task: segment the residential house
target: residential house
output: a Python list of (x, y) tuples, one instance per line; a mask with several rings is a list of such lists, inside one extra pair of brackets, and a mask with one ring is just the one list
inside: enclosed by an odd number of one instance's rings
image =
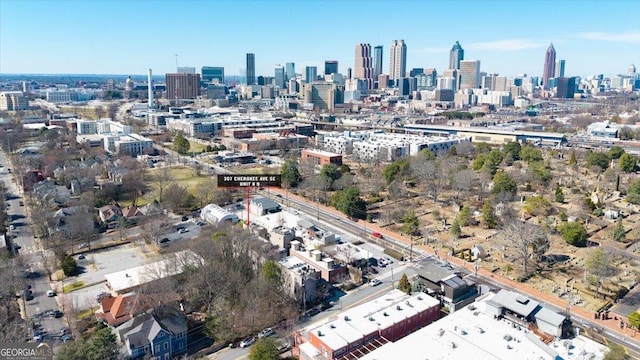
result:
[(149, 356), (155, 359), (169, 360), (178, 355), (186, 353), (187, 349), (187, 324), (186, 317), (177, 307), (162, 305), (150, 311), (135, 317), (120, 325), (116, 330), (119, 341), (123, 344), (130, 359), (142, 359)]
[(99, 215), (101, 222), (106, 223), (108, 223), (116, 221), (122, 214), (121, 210), (118, 206), (112, 205), (106, 205), (100, 208), (99, 209)]
[(110, 296), (102, 299), (100, 302), (100, 308), (96, 313), (96, 318), (111, 327), (116, 327), (132, 318), (135, 313), (139, 299), (139, 296), (132, 294), (127, 294), (123, 295), (119, 295), (115, 297)]
[(418, 281), (423, 284), (426, 289), (425, 291), (436, 293), (441, 302), (453, 312), (473, 302), (478, 295), (478, 293), (474, 283), (464, 279), (459, 276), (450, 265), (444, 265), (427, 261), (420, 263), (421, 266), (418, 271)]

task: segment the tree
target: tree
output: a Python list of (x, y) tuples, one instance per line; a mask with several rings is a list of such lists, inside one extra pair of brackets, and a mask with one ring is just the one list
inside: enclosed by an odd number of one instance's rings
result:
[(512, 141), (506, 144), (505, 143), (503, 150), (505, 158), (509, 157), (513, 160), (515, 161), (520, 159), (520, 153), (522, 148), (519, 142), (515, 141)]
[(490, 201), (486, 200), (483, 205), (482, 210), (482, 222), (484, 226), (488, 229), (493, 229), (497, 227), (498, 223), (498, 218), (495, 213)]
[(411, 164), (412, 173), (425, 185), (425, 189), (432, 195), (434, 202), (438, 202), (438, 196), (449, 180), (448, 178), (449, 168), (446, 164), (439, 160), (433, 159), (429, 159), (423, 156), (417, 156)]
[(543, 162), (539, 161), (540, 162), (534, 162), (530, 164), (527, 170), (527, 174), (530, 179), (538, 184), (546, 187), (549, 183), (553, 177), (550, 170)]
[(563, 191), (561, 186), (559, 185), (558, 185), (555, 190), (555, 201), (559, 203), (564, 203), (565, 200)]
[(636, 311), (635, 311), (628, 316), (628, 318), (630, 325), (638, 329), (639, 327), (640, 329), (640, 313)]
[(477, 143), (475, 146), (475, 151), (478, 153), (487, 153), (491, 151), (491, 149), (490, 145), (484, 142), (480, 142), (482, 143)]
[(406, 273), (403, 273), (398, 285), (398, 289), (406, 293), (406, 294), (410, 294), (412, 288), (407, 276)]
[(282, 274), (280, 266), (276, 262), (269, 260), (264, 263), (261, 269), (261, 274), (264, 279), (271, 284), (279, 284), (282, 280)]
[(325, 182), (329, 184), (329, 187), (325, 191), (333, 188), (333, 184), (336, 180), (341, 179), (342, 173), (338, 167), (334, 164), (326, 164), (322, 166), (319, 174), (321, 178), (325, 179)]
[(598, 152), (594, 152), (590, 151), (589, 154), (587, 158), (587, 162), (586, 164), (588, 168), (595, 167), (599, 168), (602, 171), (606, 170), (609, 166), (609, 161), (610, 161), (608, 157), (605, 153)]
[(299, 171), (297, 162), (295, 160), (289, 159), (284, 164), (281, 170), (281, 177), (282, 185), (286, 188), (294, 188), (299, 184), (302, 179)]
[(633, 140), (635, 136), (635, 132), (630, 127), (626, 126), (624, 126), (618, 130), (618, 135), (619, 139), (624, 140)]
[(503, 240), (506, 246), (514, 251), (517, 257), (522, 261), (523, 267), (523, 271), (525, 274), (529, 272), (529, 258), (535, 258), (535, 263), (539, 263), (538, 259), (542, 257), (549, 247), (549, 241), (547, 235), (540, 226), (518, 220), (513, 220), (506, 225), (503, 234)]
[(551, 205), (548, 200), (540, 196), (533, 196), (526, 199), (523, 207), (526, 212), (533, 216), (546, 216), (551, 209)]
[(172, 147), (174, 151), (178, 152), (180, 154), (186, 154), (188, 153), (190, 148), (190, 144), (188, 140), (181, 134), (183, 133), (178, 133), (175, 137), (173, 141)]
[(604, 280), (616, 274), (616, 268), (613, 264), (613, 260), (610, 253), (604, 251), (602, 248), (599, 247), (594, 249), (585, 261), (585, 268), (589, 275), (588, 281), (596, 287), (596, 297), (597, 297)]
[(159, 169), (154, 172), (153, 180), (157, 186), (159, 194), (158, 201), (161, 204), (163, 200), (163, 193), (166, 188), (173, 182), (173, 176), (169, 168), (165, 167)]
[(576, 154), (575, 149), (572, 149), (569, 160), (568, 165), (572, 167), (575, 167), (577, 164)]
[(354, 187), (348, 187), (340, 191), (335, 192), (332, 196), (331, 201), (331, 205), (337, 209), (350, 217), (360, 219), (365, 219), (367, 214), (366, 203), (360, 196), (360, 193), (358, 189)]
[(532, 146), (528, 145), (527, 145), (523, 147), (522, 148), (520, 152), (520, 158), (524, 161), (528, 163), (536, 162), (544, 160), (543, 159), (542, 154), (540, 150)]
[(279, 358), (278, 344), (276, 340), (270, 337), (266, 337), (258, 340), (251, 348), (248, 356), (250, 360), (278, 360)]
[(458, 219), (461, 226), (470, 226), (473, 220), (471, 210), (469, 206), (464, 205), (461, 209), (457, 216)]
[(503, 154), (497, 149), (493, 149), (487, 154), (484, 162), (482, 168), (488, 172), (493, 175), (496, 173), (499, 166), (503, 160)]
[(512, 195), (512, 196), (516, 194), (517, 188), (517, 183), (506, 173), (502, 171), (498, 171), (494, 176), (493, 181), (493, 187), (491, 191), (492, 194), (496, 194), (505, 193)]
[(609, 345), (609, 350), (604, 357), (603, 360), (632, 360), (632, 357), (626, 353), (624, 347), (618, 344), (610, 342)]
[(65, 276), (73, 276), (75, 273), (77, 268), (77, 264), (75, 260), (72, 256), (68, 255), (66, 255), (62, 261), (61, 265), (63, 272)]
[(586, 228), (582, 224), (578, 222), (570, 222), (559, 225), (558, 229), (562, 236), (563, 240), (569, 244), (577, 247), (581, 247), (585, 246), (588, 235)]
[(89, 360), (114, 360), (118, 359), (119, 350), (116, 335), (112, 333), (110, 328), (104, 327), (96, 331), (88, 347), (87, 355)]
[(607, 154), (608, 158), (612, 160), (619, 159), (624, 153), (625, 155), (625, 151), (622, 147), (618, 146), (614, 146), (610, 148)]
[(470, 169), (463, 169), (455, 173), (452, 177), (452, 181), (451, 186), (455, 193), (455, 197), (464, 196), (472, 189), (476, 180), (476, 175), (474, 171)]
[(627, 195), (625, 199), (628, 202), (634, 204), (640, 204), (640, 179), (636, 179), (627, 189)]
[(408, 233), (406, 234), (412, 235), (416, 232), (419, 226), (419, 221), (413, 210), (409, 210), (403, 217), (402, 220), (403, 224), (402, 228), (403, 232)]
[(454, 237), (459, 238), (462, 234), (462, 230), (458, 219), (456, 217), (453, 222), (451, 226), (450, 232)]
[(620, 157), (618, 161), (618, 165), (623, 172), (627, 173), (631, 173), (635, 171), (637, 166), (638, 161), (636, 157), (630, 154), (625, 153), (620, 156)]
[[(385, 179), (388, 185), (392, 182), (397, 178), (401, 178), (408, 174), (410, 169), (410, 164), (409, 159), (405, 158), (406, 159), (402, 159), (396, 160), (390, 164), (385, 166), (382, 172), (382, 175)], [(423, 155), (419, 155), (419, 157)]]
[(80, 338), (75, 340), (64, 343), (58, 348), (56, 355), (56, 359), (63, 360), (85, 360), (89, 358), (88, 350), (88, 346), (87, 342)]
[(626, 232), (623, 225), (622, 218), (619, 218), (613, 230), (612, 235), (613, 240), (617, 242), (624, 242), (626, 238)]

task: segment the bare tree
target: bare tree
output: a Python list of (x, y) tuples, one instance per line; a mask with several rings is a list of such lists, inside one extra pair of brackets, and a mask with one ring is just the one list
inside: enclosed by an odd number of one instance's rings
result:
[(617, 273), (617, 269), (613, 264), (613, 257), (610, 252), (598, 247), (591, 251), (590, 255), (586, 258), (585, 267), (589, 275), (587, 279), (591, 285), (596, 286), (596, 291), (595, 296), (597, 297), (603, 284), (603, 281), (613, 276)]
[(429, 159), (429, 157), (420, 155), (411, 162), (412, 171), (420, 181), (424, 184), (427, 191), (431, 193), (433, 200), (437, 203), (439, 194), (444, 188), (448, 182), (449, 168), (446, 163), (444, 163), (437, 159)]
[(533, 257), (538, 258), (542, 256), (549, 249), (549, 241), (547, 235), (541, 227), (523, 221), (515, 220), (506, 224), (502, 236), (502, 241), (505, 246), (513, 251), (518, 259), (522, 262), (524, 274), (529, 272), (529, 259)]
[(164, 167), (155, 171), (153, 178), (153, 181), (158, 189), (159, 195), (158, 202), (162, 204), (163, 198), (163, 193), (166, 188), (170, 186), (173, 181), (173, 177), (171, 173), (169, 168)]
[(474, 171), (470, 169), (463, 169), (453, 174), (452, 179), (452, 188), (455, 192), (455, 198), (457, 199), (461, 196), (464, 198), (468, 192), (472, 189), (476, 181), (476, 175)]

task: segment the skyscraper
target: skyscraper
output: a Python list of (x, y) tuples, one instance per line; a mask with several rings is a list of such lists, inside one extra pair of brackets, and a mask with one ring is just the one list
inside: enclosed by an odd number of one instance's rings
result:
[(460, 69), (460, 61), (464, 60), (464, 51), (458, 41), (456, 41), (451, 50), (450, 53), (449, 69)]
[(307, 66), (305, 70), (305, 83), (309, 84), (310, 83), (317, 81), (317, 67), (315, 66)]
[(460, 68), (458, 72), (459, 80), (459, 89), (474, 89), (479, 87), (480, 81), (480, 60), (461, 60), (459, 64)]
[(406, 45), (403, 40), (394, 40), (391, 45), (390, 50), (390, 64), (389, 71), (390, 79), (396, 82), (401, 78), (405, 77), (406, 73)]
[(285, 69), (281, 64), (280, 66), (279, 64), (275, 66), (274, 73), (274, 85), (280, 89), (284, 89), (285, 87)]
[(338, 72), (338, 61), (336, 60), (329, 60), (325, 61), (325, 66), (324, 73), (325, 75), (332, 74), (337, 74)]
[(355, 59), (354, 76), (356, 79), (360, 79), (364, 80), (367, 84), (367, 89), (373, 89), (374, 80), (373, 75), (374, 71), (372, 65), (371, 49), (371, 45), (366, 43), (361, 43), (356, 45), (355, 50)]
[(295, 74), (295, 63), (289, 62), (285, 64), (285, 80), (287, 81), (290, 79), (295, 79), (296, 75)]
[(374, 74), (373, 74), (375, 79), (377, 79), (379, 75), (383, 73), (382, 71), (383, 67), (383, 45), (379, 45), (374, 48), (373, 61)]
[(224, 84), (225, 79), (224, 74), (224, 67), (219, 67), (203, 66), (201, 69), (202, 77), (203, 82), (213, 83), (215, 79), (219, 84)]
[(542, 81), (543, 83), (543, 88), (548, 89), (549, 87), (549, 79), (553, 77), (555, 73), (555, 69), (556, 53), (552, 43), (551, 43), (547, 50), (546, 49), (545, 58)]
[(565, 60), (563, 59), (559, 59), (561, 60), (556, 60), (555, 64), (554, 75), (553, 77), (556, 78), (564, 77), (565, 75)]
[(251, 53), (247, 53), (246, 56), (246, 79), (247, 85), (254, 85), (256, 84), (255, 63), (255, 54)]
[(172, 99), (194, 99), (198, 97), (200, 86), (200, 74), (178, 73), (166, 73), (166, 90), (167, 98)]

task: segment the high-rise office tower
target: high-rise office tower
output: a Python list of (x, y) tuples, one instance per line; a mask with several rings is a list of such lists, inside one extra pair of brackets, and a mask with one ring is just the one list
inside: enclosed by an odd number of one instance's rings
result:
[(279, 64), (275, 66), (274, 73), (274, 85), (278, 87), (280, 89), (284, 89), (285, 87), (285, 69), (281, 64), (280, 66)]
[(557, 78), (564, 77), (565, 75), (565, 61), (564, 59), (560, 59), (555, 62), (554, 76), (552, 77)]
[(251, 53), (247, 53), (246, 56), (246, 79), (247, 85), (254, 85), (256, 84), (255, 63), (255, 54)]
[(460, 68), (458, 72), (459, 80), (459, 89), (474, 89), (479, 87), (480, 77), (480, 60), (461, 60), (459, 64)]
[(285, 81), (287, 81), (290, 79), (295, 79), (296, 75), (295, 74), (295, 63), (289, 62), (285, 64)]
[(338, 61), (336, 60), (329, 60), (325, 61), (325, 66), (324, 73), (325, 75), (332, 74), (337, 74), (338, 72)]
[(415, 77), (420, 74), (423, 74), (424, 72), (424, 68), (413, 68), (409, 73), (409, 77)]
[(449, 69), (460, 69), (460, 61), (464, 60), (464, 51), (458, 41), (457, 40), (450, 51), (450, 54)]
[(576, 84), (576, 78), (574, 77), (569, 78), (563, 77), (555, 79), (557, 84), (556, 93), (556, 98), (565, 98), (570, 99), (574, 97), (575, 90)]
[(305, 70), (305, 83), (309, 84), (310, 83), (317, 81), (317, 67), (315, 66), (307, 66)]
[(352, 79), (352, 68), (348, 68), (347, 71), (347, 77), (348, 79)]
[(634, 77), (636, 74), (636, 68), (634, 64), (632, 64), (628, 67), (627, 74), (630, 76)]
[(178, 67), (177, 69), (177, 73), (182, 73), (195, 74), (196, 70), (196, 68), (194, 67)]
[(551, 43), (547, 50), (546, 49), (544, 65), (542, 83), (543, 81), (543, 88), (549, 89), (549, 79), (553, 77), (555, 73), (555, 69), (556, 53), (552, 43)]
[(373, 89), (374, 79), (373, 75), (374, 73), (371, 52), (371, 44), (361, 43), (355, 46), (355, 61), (354, 76), (356, 79), (360, 79), (364, 80), (367, 84), (367, 89)]
[(167, 98), (172, 99), (194, 99), (198, 97), (200, 86), (200, 74), (178, 73), (166, 73), (166, 90)]
[(224, 67), (219, 67), (203, 66), (201, 69), (202, 76), (202, 80), (205, 82), (212, 83), (217, 81), (218, 83), (223, 84), (225, 79), (224, 74)]
[(401, 78), (405, 77), (406, 73), (406, 45), (404, 40), (394, 40), (390, 47), (390, 62), (389, 73), (390, 79), (396, 82)]
[(373, 62), (374, 74), (373, 74), (375, 79), (377, 79), (379, 75), (383, 73), (382, 71), (383, 67), (383, 45), (379, 45), (375, 47), (374, 46)]

